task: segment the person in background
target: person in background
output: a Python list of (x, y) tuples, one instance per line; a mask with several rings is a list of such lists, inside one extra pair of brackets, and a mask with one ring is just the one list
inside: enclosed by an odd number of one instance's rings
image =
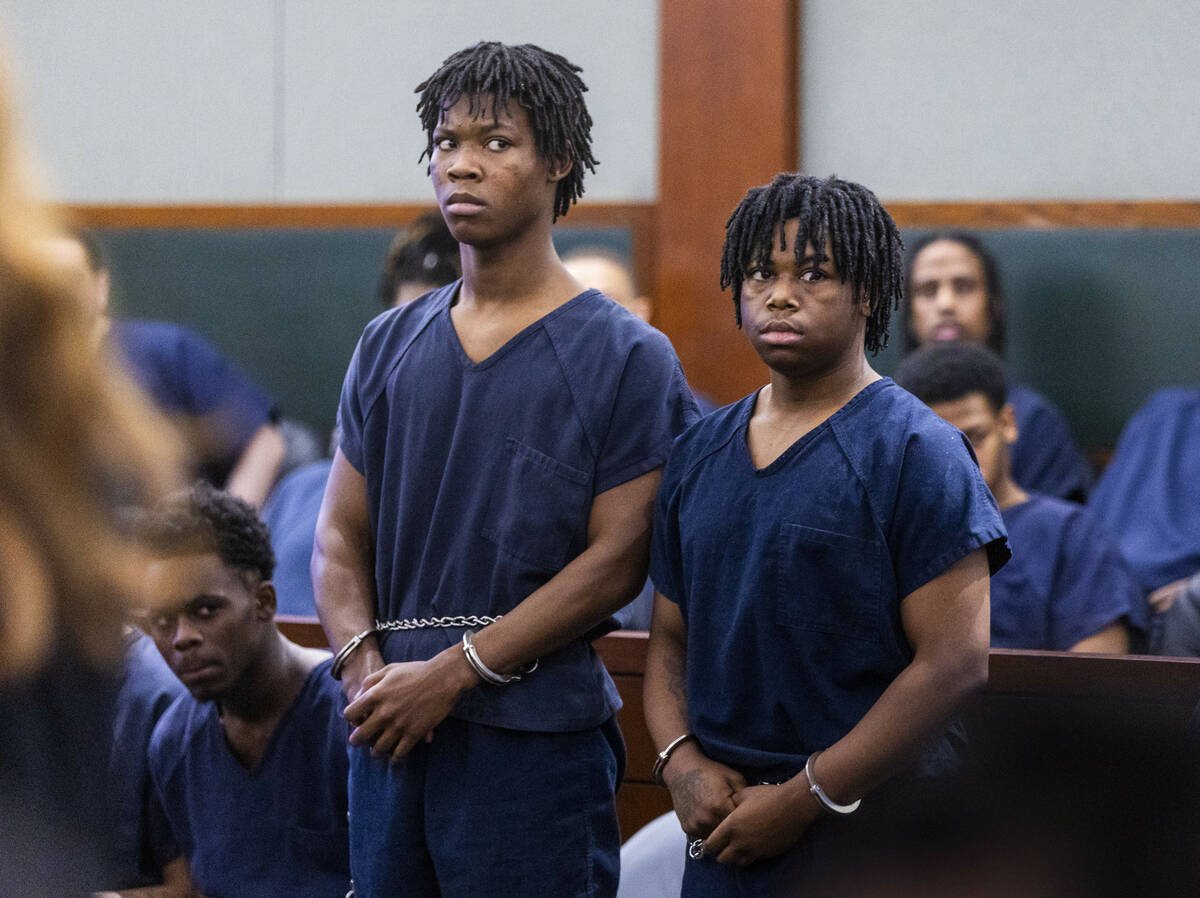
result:
[(28, 157), (10, 97), (7, 53), (0, 49), (0, 695), (0, 897), (49, 898), (81, 894), (104, 876), (111, 834), (104, 808), (110, 799), (105, 775), (112, 747), (113, 701), (118, 688), (123, 645), (122, 628), (130, 604), (140, 599), (140, 554), (118, 525), (113, 496), (150, 503), (177, 483), (179, 455), (173, 439), (161, 436), (162, 423), (122, 372), (94, 349), (99, 334), (95, 303), (83, 278), (52, 250), (65, 233), (33, 186)]
[(1010, 451), (1020, 435), (1013, 406), (1008, 400), (1003, 363), (991, 351), (980, 345), (958, 342), (927, 345), (905, 357), (895, 380), (968, 437), (974, 449), (982, 473), (1001, 510), (1014, 558), (991, 578), (991, 646), (997, 648), (1108, 653), (1127, 653), (1134, 632), (1140, 645), (1148, 624), (1146, 600), (1108, 533), (1091, 512), (1077, 504), (1027, 491), (1018, 486), (1011, 474)]
[(89, 300), (102, 316), (98, 329), (106, 334), (107, 347), (175, 428), (190, 452), (194, 473), (261, 508), (287, 452), (274, 402), (239, 369), (205, 339), (188, 328), (167, 321), (109, 320), (110, 273), (99, 243), (87, 232), (77, 232), (57, 239), (54, 251), (60, 262), (78, 268)]
[(697, 422), (676, 441), (657, 496), (651, 566), (656, 598), (645, 671), (644, 702), (649, 733), (660, 752), (654, 773), (668, 788), (689, 843), (683, 896), (806, 894), (828, 873), (828, 846), (855, 839), (856, 828), (887, 805), (889, 792), (910, 788), (920, 772), (943, 772), (953, 754), (945, 728), (962, 701), (987, 680), (989, 576), (1009, 557), (1001, 516), (963, 437), (907, 392), (874, 372), (865, 354), (885, 346), (891, 310), (900, 299), (903, 275), (899, 232), (873, 193), (857, 183), (786, 173), (748, 192), (727, 223), (720, 284), (733, 288), (735, 319), (768, 368), (769, 385)]
[[(915, 241), (908, 254), (904, 332), (907, 351), (934, 342), (963, 341), (986, 345), (1003, 359), (1007, 340), (1005, 300), (994, 256), (975, 235), (958, 231), (941, 231), (928, 234)], [(1082, 503), (1092, 484), (1092, 469), (1075, 443), (1065, 417), (1049, 400), (1024, 385), (1014, 384), (1009, 387), (1009, 400), (1013, 405), (1020, 437), (1012, 450), (1012, 475), (1021, 488)]]
[[(142, 520), (138, 529), (151, 557), (145, 573), (145, 592), (157, 599), (157, 609), (147, 616), (146, 627), (164, 660), (190, 694), (178, 698), (159, 719), (150, 742), (149, 767), (166, 828), (155, 840), (168, 883), (186, 894), (190, 887), (204, 895), (326, 897), (344, 895), (349, 887), (346, 726), (341, 716), (342, 692), (328, 674), (331, 662), (328, 652), (300, 647), (280, 635), (275, 623), (276, 594), (271, 578), (274, 562), (266, 528), (249, 504), (204, 482), (166, 499)], [(123, 895), (160, 894), (132, 889)]]
[(1109, 529), (1155, 612), (1150, 649), (1154, 654), (1200, 656), (1200, 388), (1190, 386), (1165, 389), (1155, 393), (1129, 421), (1120, 436), (1111, 461), (1089, 499), (1088, 506)]
[(439, 210), (432, 210), (423, 214), (395, 235), (386, 256), (378, 288), (378, 297), (384, 309), (402, 306), (437, 288), (456, 280), (461, 276), (459, 245), (447, 227)]

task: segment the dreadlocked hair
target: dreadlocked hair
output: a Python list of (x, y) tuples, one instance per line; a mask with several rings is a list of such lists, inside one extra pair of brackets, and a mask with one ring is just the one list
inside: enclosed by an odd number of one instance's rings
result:
[(732, 287), (736, 323), (741, 328), (740, 295), (748, 268), (768, 263), (776, 239), (781, 250), (787, 250), (781, 224), (795, 218), (799, 223), (794, 249), (798, 263), (810, 244), (818, 256), (824, 256), (827, 244), (841, 279), (870, 301), (864, 348), (875, 354), (887, 345), (890, 313), (899, 306), (903, 291), (903, 246), (896, 224), (871, 191), (862, 185), (832, 177), (821, 179), (794, 173), (781, 173), (768, 185), (750, 189), (728, 220), (721, 264), (721, 289)]
[(431, 157), (434, 147), (433, 134), (444, 111), (468, 96), (470, 115), (483, 115), (490, 99), (493, 116), (514, 100), (529, 113), (537, 151), (541, 158), (573, 162), (571, 170), (557, 185), (554, 218), (564, 215), (583, 194), (584, 167), (594, 172), (598, 162), (591, 153), (591, 119), (582, 95), (588, 89), (577, 73), (583, 71), (564, 57), (531, 44), (508, 45), (497, 42), (482, 42), (449, 56), (436, 73), (415, 88), (420, 95), (417, 111), (427, 135), (427, 146), (420, 159)]

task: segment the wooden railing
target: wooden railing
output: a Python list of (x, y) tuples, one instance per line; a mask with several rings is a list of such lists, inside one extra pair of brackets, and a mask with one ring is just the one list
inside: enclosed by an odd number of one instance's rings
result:
[[(983, 728), (1005, 725), (1015, 707), (1027, 710), (1043, 706), (1087, 706), (1120, 714), (1133, 705), (1143, 712), (1153, 707), (1169, 718), (1187, 718), (1200, 702), (1200, 660), (1135, 656), (1113, 656), (1005, 650), (991, 650), (989, 664), (989, 682), (983, 695), (971, 710), (971, 719)], [(667, 791), (653, 784), (650, 775), (655, 752), (644, 722), (641, 689), (646, 655), (647, 633), (634, 631), (613, 633), (598, 640), (595, 644), (625, 703), (618, 717), (627, 745), (628, 761), (625, 780), (617, 797), (622, 836), (626, 838), (647, 822), (671, 808)], [(280, 617), (280, 628), (291, 640), (307, 646), (326, 647), (325, 636), (318, 623), (313, 619)]]

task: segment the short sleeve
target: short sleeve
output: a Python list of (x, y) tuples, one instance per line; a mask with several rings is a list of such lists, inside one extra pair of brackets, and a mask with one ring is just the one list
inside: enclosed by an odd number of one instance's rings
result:
[(182, 852), (172, 833), (157, 790), (152, 785), (148, 793), (144, 811), (146, 846), (147, 853), (156, 870), (161, 871), (168, 864), (180, 856)]
[(664, 336), (655, 332), (654, 339), (643, 339), (633, 346), (621, 376), (609, 424), (597, 464), (595, 493), (599, 494), (662, 466), (667, 461), (674, 438), (700, 416), (695, 401), (673, 350)]
[(685, 607), (684, 582), (678, 513), (678, 459), (674, 459), (668, 464), (656, 497), (651, 545), (650, 578), (656, 590), (667, 598), (681, 606), (681, 610)]
[(1145, 629), (1147, 616), (1143, 594), (1104, 529), (1091, 514), (1081, 509), (1071, 516), (1060, 548), (1059, 571), (1055, 581), (1051, 610), (1051, 621), (1054, 650), (1066, 651), (1079, 642), (1124, 619), (1138, 629)]
[(365, 462), (362, 443), (364, 419), (360, 386), (360, 359), (364, 344), (360, 340), (350, 361), (341, 391), (336, 424), (336, 436), (338, 445), (344, 457), (360, 474), (365, 474)]
[(939, 420), (932, 426), (910, 433), (905, 445), (895, 508), (888, 537), (894, 563), (899, 597), (904, 598), (936, 578), (975, 549), (986, 548), (991, 573), (995, 573), (1010, 557), (1005, 526), (994, 500), (983, 479), (969, 444), (963, 435)]
[(1039, 396), (1037, 401), (1028, 400), (1016, 406), (1018, 413), (1018, 439), (1012, 450), (1012, 472), (1014, 480), (1026, 490), (1075, 501), (1083, 501), (1092, 486), (1092, 471), (1086, 459), (1076, 445), (1067, 422), (1059, 410)]

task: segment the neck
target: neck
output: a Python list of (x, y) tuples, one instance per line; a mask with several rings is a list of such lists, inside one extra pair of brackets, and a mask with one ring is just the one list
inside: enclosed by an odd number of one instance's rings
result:
[(235, 684), (218, 700), (222, 716), (232, 716), (248, 722), (265, 720), (282, 714), (294, 698), (307, 673), (292, 650), (292, 645), (271, 624), (271, 632), (259, 654)]
[(770, 395), (771, 404), (777, 411), (807, 413), (813, 409), (835, 404), (839, 407), (847, 402), (869, 384), (879, 379), (879, 375), (872, 369), (863, 352), (859, 351), (836, 366), (816, 374), (794, 376), (772, 369), (770, 379), (771, 390)]
[(511, 240), (490, 246), (461, 245), (463, 281), (459, 302), (464, 305), (514, 304), (543, 295), (549, 286), (561, 292), (565, 283), (572, 280), (562, 265), (554, 248), (548, 223), (544, 227), (539, 224)]
[(1019, 486), (1006, 471), (1003, 476), (999, 478), (997, 483), (989, 485), (999, 508), (1003, 510), (1020, 504), (1028, 500), (1028, 493)]

